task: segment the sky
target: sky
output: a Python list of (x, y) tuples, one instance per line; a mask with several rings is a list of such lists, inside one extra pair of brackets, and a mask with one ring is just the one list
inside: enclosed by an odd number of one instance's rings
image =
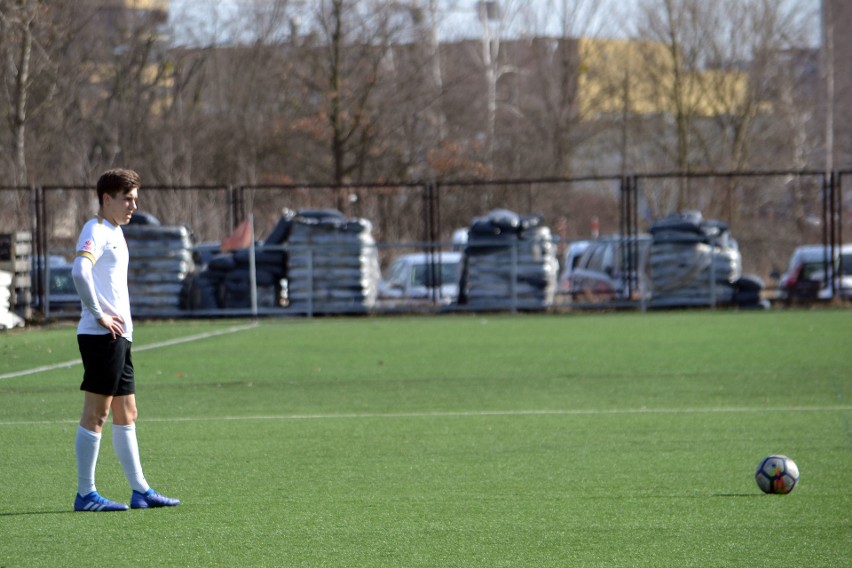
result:
[[(197, 33), (186, 31), (194, 28), (204, 30), (205, 37), (221, 37), (228, 21), (247, 7), (254, 6), (259, 0), (170, 0), (170, 20), (177, 30), (176, 37), (181, 44), (181, 38), (193, 37)], [(477, 0), (439, 0), (441, 12), (439, 34), (443, 40), (458, 39), (464, 37), (479, 37), (481, 26), (477, 8)], [(613, 23), (624, 21), (628, 18), (611, 18), (612, 14), (631, 13), (639, 0), (567, 0), (569, 5), (597, 6), (598, 21), (583, 23), (581, 32), (593, 28), (603, 28), (607, 30), (605, 35), (627, 35), (625, 30), (618, 29)], [(517, 29), (532, 26), (546, 34), (559, 34), (560, 19), (552, 17), (553, 5), (560, 6), (563, 0), (498, 0), (505, 13), (521, 5), (537, 6), (538, 10), (535, 16), (537, 21), (533, 23), (513, 19), (513, 26)], [(302, 0), (310, 3), (320, 0)], [(589, 16), (581, 16), (585, 21)]]
[[(504, 13), (515, 13), (519, 7), (535, 7), (530, 20), (517, 17), (510, 22), (516, 34), (535, 32), (535, 35), (558, 35), (561, 30), (561, 19), (559, 15), (561, 6), (580, 7), (576, 19), (576, 29), (571, 30), (571, 35), (579, 36), (628, 37), (633, 33), (632, 24), (643, 0), (498, 0)], [(218, 41), (227, 41), (225, 34), (228, 21), (264, 0), (170, 0), (170, 19), (176, 30), (175, 38), (178, 43), (196, 43), (209, 44), (211, 38), (216, 37)], [(443, 41), (480, 36), (482, 28), (477, 8), (478, 0), (439, 0), (441, 9), (439, 36)], [(813, 18), (814, 36), (810, 42), (817, 44), (819, 39), (819, 12), (820, 0), (775, 0), (802, 10)], [(198, 30), (202, 30), (200, 42), (190, 39), (198, 36)], [(301, 0), (309, 5), (320, 0)]]

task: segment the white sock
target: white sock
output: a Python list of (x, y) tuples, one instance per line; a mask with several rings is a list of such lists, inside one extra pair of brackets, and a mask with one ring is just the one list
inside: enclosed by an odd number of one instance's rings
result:
[(75, 451), (77, 463), (78, 483), (78, 492), (82, 497), (96, 490), (95, 485), (95, 472), (101, 438), (101, 434), (87, 430), (82, 425), (78, 425), (75, 441)]
[(145, 493), (150, 487), (146, 481), (142, 470), (137, 441), (136, 434), (135, 424), (127, 425), (120, 425), (112, 424), (112, 436), (114, 449), (125, 475), (133, 490), (143, 493)]

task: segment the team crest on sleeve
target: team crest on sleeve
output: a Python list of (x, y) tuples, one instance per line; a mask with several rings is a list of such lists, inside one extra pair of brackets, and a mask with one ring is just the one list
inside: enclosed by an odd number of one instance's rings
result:
[(81, 248), (82, 251), (92, 252), (94, 249), (94, 245), (92, 241), (90, 240), (86, 240), (83, 244)]

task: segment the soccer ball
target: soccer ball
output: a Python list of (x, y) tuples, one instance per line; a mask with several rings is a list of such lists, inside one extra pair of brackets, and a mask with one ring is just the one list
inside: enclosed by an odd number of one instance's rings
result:
[(797, 466), (793, 460), (786, 456), (782, 455), (770, 455), (762, 460), (758, 466), (755, 474), (755, 478), (758, 486), (764, 493), (771, 494), (786, 494), (791, 492), (797, 485), (799, 478), (799, 471)]

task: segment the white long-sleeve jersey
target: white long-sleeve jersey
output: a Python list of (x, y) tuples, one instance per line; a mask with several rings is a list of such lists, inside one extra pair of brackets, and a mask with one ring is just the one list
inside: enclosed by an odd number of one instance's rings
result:
[(127, 280), (129, 257), (129, 252), (120, 226), (114, 226), (99, 216), (87, 222), (81, 231), (76, 248), (76, 256), (72, 270), (72, 277), (83, 304), (80, 321), (78, 325), (78, 334), (100, 335), (110, 332), (96, 321), (104, 314), (121, 317), (124, 321), (123, 337), (131, 341), (133, 329)]

